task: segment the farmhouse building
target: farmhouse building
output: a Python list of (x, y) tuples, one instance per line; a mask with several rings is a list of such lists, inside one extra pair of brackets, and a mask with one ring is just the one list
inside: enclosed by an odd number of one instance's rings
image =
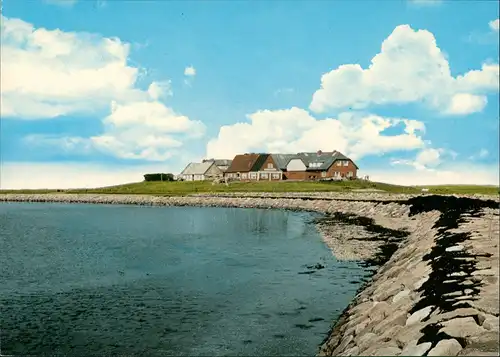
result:
[(295, 154), (247, 154), (235, 156), (230, 167), (226, 171), (224, 176), (231, 179), (247, 181), (259, 181), (266, 180), (270, 181), (289, 180), (330, 180), (353, 179), (357, 177), (358, 166), (349, 158), (337, 151), (327, 152), (317, 151), (319, 152), (303, 152)]
[(195, 181), (208, 180), (223, 177), (223, 171), (216, 165), (214, 161), (207, 161), (200, 163), (192, 163), (188, 164), (184, 170), (180, 173), (178, 177), (186, 181)]
[(228, 169), (232, 162), (232, 160), (224, 159), (215, 159), (211, 158), (213, 159), (205, 159), (202, 161), (203, 163), (208, 162), (214, 162), (217, 167), (222, 171), (224, 172)]
[(333, 179), (337, 180), (346, 179), (353, 179), (357, 177), (358, 166), (349, 158), (337, 151), (327, 152), (319, 151), (315, 153), (307, 152), (299, 153), (288, 161), (284, 174), (287, 180), (310, 180)]
[(224, 173), (224, 177), (235, 180), (258, 180), (259, 176), (259, 170), (262, 166), (269, 156), (269, 154), (246, 153), (244, 154), (236, 155), (233, 159), (230, 166)]
[(250, 181), (308, 180), (332, 180), (353, 179), (357, 177), (358, 166), (348, 157), (338, 151), (326, 152), (319, 151), (315, 152), (302, 152), (295, 154), (247, 153), (237, 155), (231, 160), (206, 159), (200, 164), (191, 163), (179, 176), (185, 180), (201, 180), (210, 179), (222, 176), (231, 180)]

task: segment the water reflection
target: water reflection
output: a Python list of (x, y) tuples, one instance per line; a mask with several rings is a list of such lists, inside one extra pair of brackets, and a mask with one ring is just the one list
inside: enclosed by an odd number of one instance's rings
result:
[[(87, 354), (209, 355), (312, 355), (328, 331), (330, 323), (349, 302), (359, 285), (348, 283), (362, 277), (365, 272), (355, 264), (338, 262), (334, 259), (309, 221), (307, 214), (273, 210), (180, 207), (176, 208), (154, 207), (28, 204), (0, 204), (0, 260), (2, 264), (0, 294), (0, 314), (2, 318), (2, 352), (6, 354), (28, 354), (59, 353), (63, 355)], [(327, 267), (307, 276), (297, 273), (321, 260)]]

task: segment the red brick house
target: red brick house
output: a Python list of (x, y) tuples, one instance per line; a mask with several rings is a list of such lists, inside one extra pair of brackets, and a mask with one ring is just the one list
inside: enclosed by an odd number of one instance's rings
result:
[(315, 153), (307, 152), (299, 153), (293, 158), (288, 161), (285, 173), (284, 174), (287, 179), (296, 180), (310, 180), (333, 179), (339, 180), (344, 179), (355, 179), (357, 175), (358, 166), (349, 158), (337, 151), (327, 152), (319, 151)]
[(224, 177), (229, 179), (236, 180), (248, 181), (253, 180), (257, 181), (259, 178), (259, 170), (264, 164), (268, 158), (269, 154), (246, 153), (247, 154), (236, 155), (228, 168), (224, 173)]
[(304, 152), (296, 154), (250, 154), (236, 155), (231, 164), (224, 174), (225, 177), (235, 180), (250, 181), (260, 181), (265, 180), (269, 181), (292, 180), (322, 180), (329, 179), (334, 180), (349, 179), (353, 179), (357, 177), (358, 166), (349, 158), (337, 151), (327, 152), (317, 151), (319, 152)]

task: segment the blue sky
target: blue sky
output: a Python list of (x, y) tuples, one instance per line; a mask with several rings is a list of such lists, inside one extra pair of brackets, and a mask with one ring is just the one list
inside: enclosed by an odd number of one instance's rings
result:
[(205, 1), (80, 1), (46, 0), (34, 1), (4, 0), (2, 23), (1, 187), (87, 187), (140, 180), (143, 173), (151, 171), (178, 172), (189, 162), (206, 157), (231, 158), (239, 152), (283, 152), (339, 150), (355, 159), (362, 172), (377, 180), (406, 184), (459, 183), (498, 184), (499, 138), (498, 2), (490, 1)]

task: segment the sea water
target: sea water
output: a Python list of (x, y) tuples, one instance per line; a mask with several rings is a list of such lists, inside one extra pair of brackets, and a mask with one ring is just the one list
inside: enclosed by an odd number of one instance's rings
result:
[(168, 207), (40, 203), (1, 203), (0, 208), (0, 321), (1, 353), (6, 354), (120, 355), (191, 356), (223, 355), (240, 356), (315, 355), (331, 325), (353, 297), (367, 273), (356, 262), (338, 262), (323, 242), (311, 219), (312, 214), (275, 210), (223, 208)]

